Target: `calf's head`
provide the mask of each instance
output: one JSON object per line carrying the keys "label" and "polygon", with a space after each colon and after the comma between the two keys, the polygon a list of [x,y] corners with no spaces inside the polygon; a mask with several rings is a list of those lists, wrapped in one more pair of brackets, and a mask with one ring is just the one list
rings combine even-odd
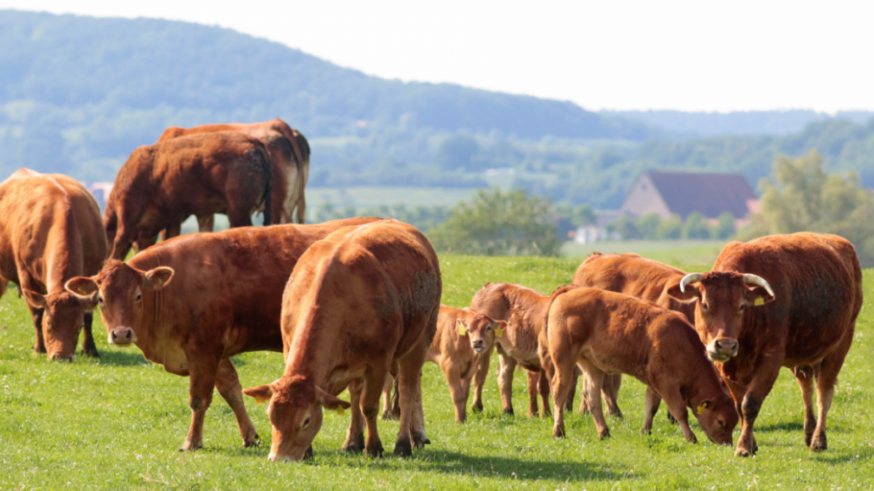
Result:
{"label": "calf's head", "polygon": [[267,410],[272,426],[272,445],[268,460],[284,462],[302,460],[323,423],[323,408],[340,412],[351,407],[350,403],[341,400],[318,387],[312,380],[299,376],[284,376],[270,384],[247,389],[242,392],[253,398],[259,403],[270,402]]}
{"label": "calf's head", "polygon": [[85,314],[91,311],[96,307],[96,303],[89,299],[80,298],[66,291],[58,291],[45,296],[33,291],[24,289],[23,293],[29,305],[36,309],[43,309],[42,323],[41,327],[48,358],[72,362],[80,333],[84,325]]}
{"label": "calf's head", "polygon": [[732,433],[739,420],[734,401],[728,394],[723,393],[715,397],[699,402],[697,406],[693,408],[693,412],[705,434],[715,443],[719,444],[728,445],[732,445]]}
{"label": "calf's head", "polygon": [[466,321],[460,318],[456,319],[456,326],[459,335],[468,337],[470,342],[471,348],[477,353],[488,352],[492,347],[496,338],[502,336],[504,327],[506,329],[506,323],[493,320],[489,317],[481,314],[476,314],[470,320]]}
{"label": "calf's head", "polygon": [[137,341],[137,331],[140,327],[143,315],[143,294],[164,288],[174,276],[174,269],[167,267],[159,267],[146,271],[141,271],[123,262],[113,260],[95,277],[77,277],[69,280],[65,286],[67,291],[82,299],[88,299],[98,305],[108,336],[108,343],[120,346],[127,346]]}
{"label": "calf's head", "polygon": [[669,290],[670,295],[682,301],[697,301],[695,316],[696,329],[702,341],[706,345],[708,357],[713,361],[724,362],[737,355],[739,347],[738,340],[747,310],[761,306],[774,300],[775,296],[771,287],[765,279],[756,275],[731,272],[710,272],[706,273],[693,273],[685,276],[678,285]]}

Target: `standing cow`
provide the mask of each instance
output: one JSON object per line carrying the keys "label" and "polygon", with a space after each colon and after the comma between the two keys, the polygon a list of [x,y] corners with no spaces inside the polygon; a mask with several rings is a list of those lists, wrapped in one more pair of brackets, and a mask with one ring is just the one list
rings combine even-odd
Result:
{"label": "standing cow", "polygon": [[[734,398],[743,423],[735,455],[748,456],[758,451],[752,429],[763,402],[775,383],[781,366],[792,369],[801,388],[805,415],[804,426],[805,442],[812,451],[827,449],[826,418],[833,396],[837,377],[852,343],[856,319],[862,306],[862,274],[854,246],[839,236],[807,233],[764,237],[747,243],[732,242],[725,246],[710,272],[688,274],[680,283],[679,299],[696,299],[696,328],[707,349],[708,355],[717,365]],[[814,415],[812,399],[814,378],[818,387],[819,423]]]}
{"label": "standing cow", "polygon": [[0,272],[0,283],[5,287],[7,280],[17,284],[24,295],[31,312],[36,332],[35,352],[48,354],[49,359],[73,360],[80,330],[84,329],[83,350],[87,356],[98,356],[92,333],[92,311],[97,305],[90,299],[83,300],[64,291],[64,283],[71,278],[85,274],[96,274],[107,256],[108,246],[98,206],[92,195],[80,183],[69,177],[57,174],[41,174],[28,169],[20,169],[0,185]]}
{"label": "standing cow", "polygon": [[[603,254],[596,252],[585,259],[578,268],[573,279],[573,285],[597,288],[624,294],[649,301],[663,308],[679,312],[686,316],[690,323],[694,323],[694,313],[695,307],[693,302],[683,302],[673,297],[671,293],[678,294],[680,281],[686,276],[686,272],[659,262],[643,258],[636,254]],[[605,376],[602,392],[607,406],[607,415],[623,416],[617,403],[619,389],[621,385],[621,373]],[[580,412],[584,412],[588,403],[587,398],[582,396]],[[651,409],[658,410],[658,404]]]}
{"label": "standing cow", "polygon": [[203,216],[226,212],[232,227],[252,225],[251,214],[263,203],[265,207],[264,225],[271,224],[271,166],[266,149],[260,141],[235,132],[190,135],[136,149],[121,168],[107,202],[115,204],[105,210],[104,223],[108,237],[113,244],[111,258],[118,260],[124,260],[134,241],[143,238],[155,237],[160,230],[179,224],[190,215]]}
{"label": "standing cow", "polygon": [[[352,407],[351,424],[343,448],[348,451],[365,451],[368,456],[382,456],[383,448],[377,430],[380,395],[393,364],[398,366],[400,410],[400,428],[394,452],[400,456],[411,456],[413,446],[420,448],[428,442],[424,429],[421,386],[421,371],[436,328],[441,292],[439,261],[430,243],[417,229],[400,222],[389,220],[350,229],[339,230],[311,247],[296,266],[285,290],[282,315],[282,332],[286,365],[283,375],[271,384],[248,389],[244,392],[260,402],[270,401],[268,412],[273,428],[271,461],[299,460],[312,452],[312,442],[321,427],[324,409],[337,410]],[[349,386],[351,403],[335,397]],[[364,422],[368,436],[364,440]]]}
{"label": "standing cow", "polygon": [[[292,223],[296,211],[297,223],[304,223],[306,206],[305,195],[305,187],[307,182],[310,159],[310,147],[305,137],[282,120],[276,118],[267,122],[247,124],[242,123],[220,124],[208,124],[189,128],[173,127],[167,128],[158,140],[160,142],[187,135],[227,131],[235,131],[260,140],[264,143],[268,150],[273,166],[273,218],[276,223]],[[199,217],[202,232],[211,224],[210,217]]]}
{"label": "standing cow", "polygon": [[66,285],[67,290],[88,301],[98,303],[110,343],[119,346],[137,345],[147,360],[160,364],[170,373],[190,377],[189,403],[192,411],[191,427],[181,450],[195,450],[201,447],[203,423],[215,387],[233,410],[245,447],[258,444],[258,436],[245,409],[238,377],[230,357],[243,351],[281,351],[280,316],[283,288],[298,259],[310,245],[340,228],[371,222],[373,217],[334,221],[319,225],[292,225],[238,228],[212,234],[191,234],[163,242],[137,255],[127,262],[111,261],[96,276],[73,278]]}

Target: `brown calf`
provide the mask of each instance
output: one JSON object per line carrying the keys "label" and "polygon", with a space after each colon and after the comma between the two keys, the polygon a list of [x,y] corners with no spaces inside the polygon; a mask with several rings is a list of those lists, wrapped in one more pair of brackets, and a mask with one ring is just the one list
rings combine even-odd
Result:
{"label": "brown calf", "polygon": [[[792,369],[801,388],[805,414],[804,427],[805,442],[812,451],[827,449],[826,419],[832,400],[837,377],[852,343],[856,319],[863,303],[862,274],[853,244],[838,236],[807,233],[764,237],[747,243],[732,242],[726,245],[718,257],[711,272],[687,275],[681,283],[680,299],[696,299],[696,327],[701,339],[707,346],[708,356],[715,361],[734,398],[744,424],[735,454],[745,457],[758,451],[752,428],[763,402],[775,383],[781,366]],[[819,423],[814,415],[812,398],[814,379],[818,388]]]}
{"label": "brown calf", "polygon": [[243,351],[281,351],[280,315],[283,289],[295,264],[310,245],[342,227],[367,223],[375,218],[332,221],[319,225],[291,225],[238,228],[217,233],[185,235],[153,246],[124,263],[111,261],[96,276],[75,278],[67,282],[67,290],[89,300],[98,302],[110,343],[119,346],[137,345],[147,360],[160,364],[170,373],[190,377],[189,404],[192,411],[191,427],[181,450],[196,450],[202,446],[203,419],[210,405],[215,387],[233,410],[245,446],[258,444],[258,435],[245,409],[238,377],[230,357]]}
{"label": "brown calf", "polygon": [[73,360],[80,330],[84,329],[83,350],[87,356],[99,356],[91,333],[92,311],[97,305],[89,300],[82,300],[64,291],[64,284],[68,279],[85,274],[96,274],[108,254],[108,242],[101,222],[99,207],[90,192],[74,179],[58,174],[41,174],[28,169],[20,169],[0,185],[0,265],[0,281],[5,289],[7,281],[15,283],[26,298],[36,330],[35,352],[48,354],[49,359]]}
{"label": "brown calf", "polygon": [[179,224],[190,215],[203,216],[226,212],[232,227],[251,225],[251,214],[265,202],[265,225],[270,225],[271,179],[271,168],[266,149],[260,141],[235,132],[225,132],[185,136],[149,146],[140,147],[134,151],[119,171],[108,201],[115,204],[105,210],[104,221],[108,237],[113,244],[111,258],[120,260],[125,258],[135,240],[155,237],[159,231]]}
{"label": "brown calf", "polygon": [[[685,315],[690,322],[694,323],[694,304],[690,302],[683,302],[670,295],[671,290],[678,291],[680,281],[688,273],[659,262],[643,258],[636,254],[603,254],[596,252],[585,259],[578,268],[573,279],[573,285],[597,288],[624,294],[649,301],[663,308],[676,311]],[[607,406],[608,415],[622,416],[617,402],[619,389],[621,385],[621,373],[605,376],[602,392]],[[587,404],[587,398],[582,397],[580,412],[584,412]]]}
{"label": "brown calf", "polygon": [[[525,286],[505,283],[488,283],[476,293],[471,302],[471,310],[508,324],[503,336],[494,341],[500,358],[499,386],[504,414],[513,414],[512,397],[512,387],[513,375],[517,365],[521,365],[527,372],[529,403],[528,417],[531,417],[538,413],[537,391],[543,400],[543,409],[540,413],[541,418],[550,415],[549,399],[550,385],[541,362],[548,359],[546,352],[546,324],[551,298]],[[477,376],[477,392],[482,391],[482,383]],[[569,409],[573,403],[573,391],[568,401]]]}
{"label": "brown calf", "polygon": [[[274,430],[270,461],[299,460],[311,452],[311,445],[322,424],[323,408],[333,410],[352,407],[351,424],[343,448],[348,451],[365,451],[368,456],[381,456],[383,449],[377,430],[379,402],[384,383],[394,362],[399,367],[400,429],[394,454],[411,456],[413,445],[420,447],[427,443],[421,400],[421,370],[436,328],[441,290],[441,283],[438,258],[427,239],[413,227],[391,219],[363,226],[338,231],[310,247],[295,267],[284,293],[282,328],[286,366],[283,376],[271,384],[248,389],[244,392],[259,401],[270,401],[268,412]],[[335,397],[348,386],[352,404]],[[367,438],[365,443],[363,424],[366,420]]]}
{"label": "brown calf", "polygon": [[687,407],[691,407],[702,428],[712,441],[722,444],[732,444],[732,432],[739,419],[731,397],[723,391],[717,371],[707,358],[704,346],[698,338],[694,329],[682,315],[626,295],[592,288],[568,287],[554,291],[548,319],[548,349],[555,371],[552,380],[555,409],[554,437],[565,437],[563,413],[565,400],[573,384],[574,366],[580,364],[586,373],[592,415],[601,440],[610,434],[602,411],[600,393],[605,373],[622,373],[633,376],[648,386],[646,401],[647,407],[645,429],[651,426],[653,412],[649,409],[663,397],[669,410],[678,421],[687,440],[693,443],[697,441],[688,424]]}

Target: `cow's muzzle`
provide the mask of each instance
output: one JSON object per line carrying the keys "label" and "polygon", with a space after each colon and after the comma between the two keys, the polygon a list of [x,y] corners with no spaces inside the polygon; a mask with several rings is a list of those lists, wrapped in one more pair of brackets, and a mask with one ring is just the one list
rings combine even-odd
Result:
{"label": "cow's muzzle", "polygon": [[60,353],[51,353],[48,355],[48,359],[53,361],[72,362],[74,361],[75,356],[76,355],[72,354],[65,356]]}
{"label": "cow's muzzle", "polygon": [[707,356],[713,361],[726,363],[731,357],[737,356],[738,350],[738,344],[737,340],[728,338],[721,338],[713,341],[707,348]]}
{"label": "cow's muzzle", "polygon": [[484,351],[485,349],[485,344],[483,340],[481,339],[475,339],[477,340],[472,340],[471,343],[473,349],[476,353],[480,353]]}
{"label": "cow's muzzle", "polygon": [[127,346],[138,341],[135,332],[130,328],[119,328],[111,331],[109,335],[109,343],[119,346]]}

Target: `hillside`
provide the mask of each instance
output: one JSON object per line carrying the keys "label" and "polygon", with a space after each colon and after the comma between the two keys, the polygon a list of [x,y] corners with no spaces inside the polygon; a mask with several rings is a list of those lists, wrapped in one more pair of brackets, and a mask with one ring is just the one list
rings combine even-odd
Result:
{"label": "hillside", "polygon": [[283,45],[217,27],[161,20],[96,18],[0,10],[0,147],[0,169],[4,175],[25,164],[43,170],[65,170],[81,179],[111,179],[122,160],[138,145],[152,143],[167,125],[187,126],[218,121],[258,121],[280,116],[312,138],[352,136],[383,139],[391,132],[407,132],[403,139],[420,139],[461,130],[536,139],[549,135],[563,138],[644,140],[656,134],[644,124],[595,114],[571,103],[477,90],[454,85],[385,80],[335,65]]}

